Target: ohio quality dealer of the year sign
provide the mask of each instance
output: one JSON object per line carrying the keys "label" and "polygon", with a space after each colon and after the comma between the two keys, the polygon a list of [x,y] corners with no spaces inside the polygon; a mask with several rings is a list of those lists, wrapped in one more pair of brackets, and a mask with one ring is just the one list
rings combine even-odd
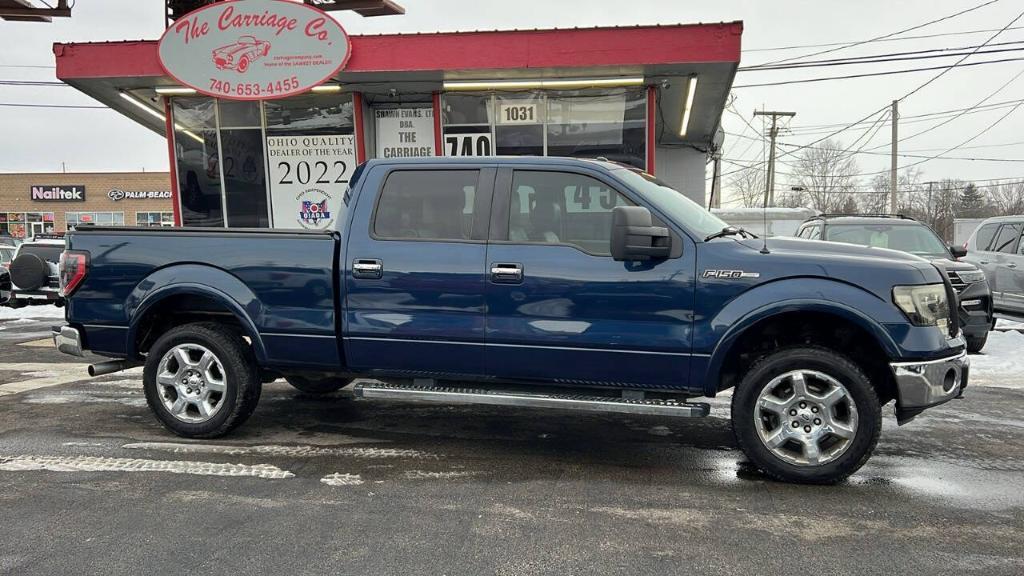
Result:
{"label": "ohio quality dealer of the year sign", "polygon": [[175,80],[204,94],[227,99],[246,100],[277,99],[301,93],[326,81],[343,68],[351,53],[350,40],[340,24],[321,10],[299,3],[282,0],[233,0],[213,4],[194,11],[181,18],[163,34],[158,47],[162,68]]}

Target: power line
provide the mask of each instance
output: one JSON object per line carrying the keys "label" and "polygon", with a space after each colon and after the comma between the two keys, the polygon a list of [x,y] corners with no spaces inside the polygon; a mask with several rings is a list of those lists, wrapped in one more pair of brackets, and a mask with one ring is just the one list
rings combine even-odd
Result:
{"label": "power line", "polygon": [[[844,46],[861,42],[865,43],[870,42],[894,42],[935,38],[942,37],[959,36],[993,32],[997,29],[981,29],[974,30],[940,33],[925,35],[906,36],[889,38],[881,38],[873,40],[837,42],[815,44],[795,45],[776,47],[754,48],[744,48],[742,52],[762,52],[790,50],[804,48],[815,48],[839,46]],[[1007,30],[1023,30],[1024,26],[1008,28]]]}
{"label": "power line", "polygon": [[83,105],[69,105],[47,104],[12,103],[0,103],[0,107],[14,107],[37,108],[54,108],[77,109],[112,109],[107,106]]}
{"label": "power line", "polygon": [[1001,63],[1024,60],[1024,58],[1007,58],[1001,59],[968,63],[964,64],[959,62],[949,66],[940,66],[897,70],[880,72],[855,74],[823,77],[754,84],[734,85],[733,89],[776,86],[809,83],[813,83],[836,80],[855,79],[859,78],[885,76],[891,75],[926,71],[943,70],[947,70],[956,67],[965,67]]}
{"label": "power line", "polygon": [[932,25],[979,9],[998,2],[1000,0],[989,0],[978,5],[940,18],[884,35],[868,39],[847,44],[837,47],[799,56],[795,56],[764,63],[764,65],[794,61],[834,52],[866,44],[883,40]]}
{"label": "power line", "polygon": [[[938,111],[913,115],[901,115],[899,119],[902,125],[940,120],[951,116],[959,118],[961,112],[965,114],[983,113],[1002,108],[1011,107],[1024,99],[1019,99],[987,104],[977,104],[973,106],[962,108]],[[790,133],[797,135],[812,135],[816,133],[823,133],[829,129],[846,125],[842,123],[811,125],[790,127]]]}
{"label": "power line", "polygon": [[[951,48],[944,48],[903,52],[897,52],[836,59],[817,60],[787,64],[738,67],[738,72],[772,71],[850,65],[894,62],[953,57],[964,55],[966,50],[974,50],[966,55],[1014,52],[1024,50],[1020,45],[1023,41],[1013,41],[988,45],[988,47],[1003,46],[1005,47],[991,50],[979,51],[982,46],[974,46]],[[1012,48],[1004,46],[1017,46]]]}

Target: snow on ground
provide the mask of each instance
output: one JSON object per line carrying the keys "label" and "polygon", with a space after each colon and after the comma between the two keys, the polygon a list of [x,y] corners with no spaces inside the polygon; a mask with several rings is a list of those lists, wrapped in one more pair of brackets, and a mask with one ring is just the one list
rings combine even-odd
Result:
{"label": "snow on ground", "polygon": [[998,329],[1020,330],[1024,329],[1024,322],[1009,320],[1001,318],[997,320],[996,327]]}
{"label": "snow on ground", "polygon": [[4,306],[0,308],[0,320],[4,320],[34,318],[59,318],[63,319],[65,315],[65,309],[50,305],[43,306],[28,306],[16,309],[11,308]]}
{"label": "snow on ground", "polygon": [[969,386],[985,386],[1024,389],[1024,334],[1016,331],[994,331],[989,334],[987,343],[980,354],[970,355],[971,365],[970,369]]}

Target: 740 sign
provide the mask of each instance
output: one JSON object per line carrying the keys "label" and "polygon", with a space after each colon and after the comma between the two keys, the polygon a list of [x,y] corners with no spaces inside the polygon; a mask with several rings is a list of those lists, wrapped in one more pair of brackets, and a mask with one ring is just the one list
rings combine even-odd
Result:
{"label": "740 sign", "polygon": [[487,133],[453,134],[450,133],[445,135],[445,155],[451,157],[460,157],[491,156],[493,150],[491,134]]}

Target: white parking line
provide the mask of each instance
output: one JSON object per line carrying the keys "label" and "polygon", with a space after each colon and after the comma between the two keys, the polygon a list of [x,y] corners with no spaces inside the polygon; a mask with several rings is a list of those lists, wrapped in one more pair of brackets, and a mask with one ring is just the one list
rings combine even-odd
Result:
{"label": "white parking line", "polygon": [[0,371],[7,371],[18,372],[30,378],[20,381],[0,384],[0,396],[10,395],[38,389],[60,385],[89,378],[86,364],[62,363],[0,363]]}
{"label": "white parking line", "polygon": [[254,445],[250,446],[238,445],[145,442],[127,444],[122,447],[128,449],[158,450],[175,453],[231,455],[229,456],[248,455],[291,457],[345,456],[372,459],[393,458],[438,459],[438,455],[410,449],[393,449],[362,447],[326,447],[302,445],[296,446],[274,445]]}
{"label": "white parking line", "polygon": [[214,476],[249,477],[269,479],[282,479],[294,477],[293,473],[268,464],[249,465],[183,461],[169,461],[138,459],[82,456],[55,456],[21,455],[19,456],[0,456],[0,471],[36,471],[41,470],[63,472],[161,472],[196,475]]}

